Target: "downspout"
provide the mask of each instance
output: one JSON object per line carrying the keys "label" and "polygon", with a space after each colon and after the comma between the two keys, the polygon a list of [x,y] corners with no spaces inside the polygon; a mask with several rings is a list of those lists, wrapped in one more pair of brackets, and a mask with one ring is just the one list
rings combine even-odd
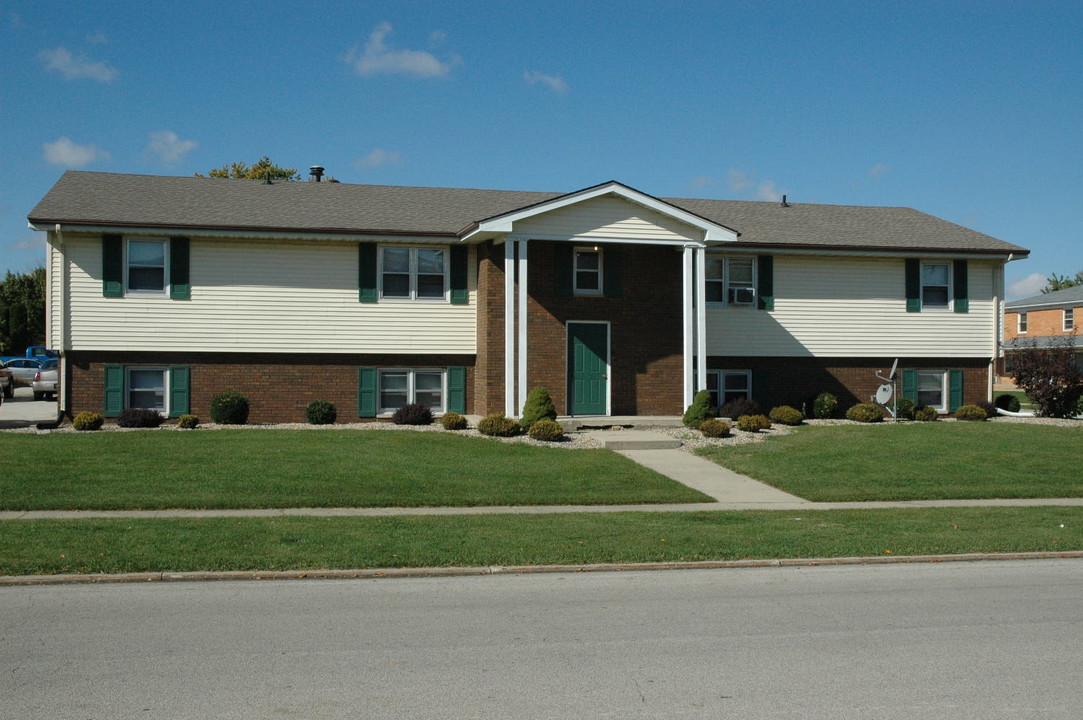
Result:
{"label": "downspout", "polygon": [[[53,284],[48,282],[53,278],[53,267],[47,270],[47,286],[51,288],[49,301],[55,292],[59,309],[59,326],[57,330],[58,350],[60,357],[58,365],[59,370],[57,394],[59,407],[55,421],[37,423],[36,427],[40,430],[57,429],[69,414],[68,399],[68,384],[69,362],[66,347],[67,339],[65,330],[67,325],[66,300],[65,290],[66,286],[67,263],[61,226],[58,222],[54,230],[57,241],[55,249],[59,252],[60,272],[59,282]],[[51,314],[47,307],[47,317]],[[49,344],[48,336],[45,345]]]}

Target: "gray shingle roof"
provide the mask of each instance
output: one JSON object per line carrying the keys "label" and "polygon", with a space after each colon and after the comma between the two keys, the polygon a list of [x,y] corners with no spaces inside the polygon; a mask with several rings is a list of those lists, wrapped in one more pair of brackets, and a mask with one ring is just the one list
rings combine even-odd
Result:
{"label": "gray shingle roof", "polygon": [[1083,286],[1072,287],[1006,303],[1005,307],[1009,309],[1028,308],[1057,307],[1068,304],[1083,305]]}
{"label": "gray shingle roof", "polygon": [[[267,185],[260,181],[67,171],[28,216],[33,224],[71,224],[97,226],[222,229],[306,233],[396,234],[456,236],[468,224],[561,196],[557,193],[301,182]],[[1028,254],[1026,249],[908,208],[792,204],[785,208],[776,203],[695,199],[661,198],[667,202],[742,233],[739,244],[882,250],[913,250]]]}

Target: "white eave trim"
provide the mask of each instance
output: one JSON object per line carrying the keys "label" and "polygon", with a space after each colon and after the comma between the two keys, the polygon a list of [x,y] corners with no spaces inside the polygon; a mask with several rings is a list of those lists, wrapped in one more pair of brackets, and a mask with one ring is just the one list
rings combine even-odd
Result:
{"label": "white eave trim", "polygon": [[267,230],[240,230],[175,227],[86,225],[74,224],[42,224],[28,223],[29,229],[44,232],[59,229],[66,233],[104,234],[108,233],[157,237],[167,237],[172,236],[253,239],[337,241],[342,242],[375,241],[405,244],[436,244],[440,245],[459,244],[461,239],[451,235],[446,236],[416,235],[389,233],[326,233],[278,232]]}

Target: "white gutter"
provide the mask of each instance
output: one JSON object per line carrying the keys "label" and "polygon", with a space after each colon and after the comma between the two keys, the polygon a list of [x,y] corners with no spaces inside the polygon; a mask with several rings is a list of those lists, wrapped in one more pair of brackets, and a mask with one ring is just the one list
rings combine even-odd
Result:
{"label": "white gutter", "polygon": [[[393,243],[422,243],[445,244],[461,242],[458,238],[452,234],[439,236],[399,234],[393,232],[381,233],[331,233],[279,232],[272,230],[241,230],[174,227],[66,225],[57,223],[55,229],[58,233],[61,229],[67,232],[93,234],[114,233],[133,235],[166,237],[176,235],[195,237],[292,240],[321,240],[347,242],[369,241],[376,240]],[[52,230],[52,227],[28,223],[31,230],[42,231]]]}
{"label": "white gutter", "polygon": [[[60,369],[58,383],[59,411],[62,415],[69,410],[68,405],[67,389],[69,385],[67,381],[70,367],[66,345],[68,340],[66,331],[67,325],[67,299],[65,293],[67,274],[67,262],[61,225],[57,223],[54,230],[57,240],[57,249],[59,253],[60,269],[59,288],[55,289],[57,302],[59,306],[59,326],[57,330],[58,350],[60,357],[59,365]],[[47,270],[47,281],[52,278],[52,267]],[[47,309],[47,317],[52,316],[51,312]]]}

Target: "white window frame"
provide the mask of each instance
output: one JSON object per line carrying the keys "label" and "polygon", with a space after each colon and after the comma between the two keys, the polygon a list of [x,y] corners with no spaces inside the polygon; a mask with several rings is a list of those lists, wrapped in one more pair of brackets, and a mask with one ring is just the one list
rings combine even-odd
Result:
{"label": "white window frame", "polygon": [[[949,261],[923,261],[920,265],[919,273],[921,309],[936,312],[952,311],[954,298],[953,285],[953,263]],[[925,267],[941,266],[946,268],[947,274],[947,280],[946,285],[934,284],[926,284],[925,279]],[[945,287],[946,301],[944,305],[930,305],[926,303],[925,292],[926,287]]]}
{"label": "white window frame", "polygon": [[168,367],[150,366],[124,366],[124,373],[123,404],[125,409],[140,408],[145,406],[131,404],[131,395],[132,391],[131,376],[132,372],[158,372],[162,377],[163,408],[148,408],[156,410],[162,414],[168,416],[170,409],[170,376]]}
{"label": "white window frame", "polygon": [[[948,405],[950,401],[950,389],[948,385],[949,373],[943,369],[918,369],[914,371],[915,373],[915,388],[916,406],[928,405],[942,414],[948,412]],[[921,402],[921,380],[922,376],[939,376],[940,385],[941,401],[939,405],[933,405]]]}
{"label": "white window frame", "polygon": [[[169,291],[169,264],[170,256],[169,241],[163,238],[141,237],[125,238],[124,249],[123,278],[126,295],[158,296],[167,295]],[[130,276],[132,268],[150,267],[157,268],[157,265],[132,265],[130,247],[133,242],[149,244],[150,243],[161,245],[163,254],[162,273],[162,289],[131,289],[130,284]]]}
{"label": "white window frame", "polygon": [[[381,245],[378,250],[378,265],[377,279],[379,300],[389,302],[428,302],[433,303],[450,302],[450,248],[446,246],[423,246]],[[441,297],[418,297],[418,274],[430,275],[436,273],[419,273],[417,255],[419,250],[435,250],[443,252],[443,292]],[[409,255],[408,265],[409,283],[409,296],[386,296],[384,290],[384,255],[386,250],[407,250]]]}
{"label": "white window frame", "polygon": [[1063,308],[1062,323],[1062,329],[1066,332],[1074,332],[1074,308]]}
{"label": "white window frame", "polygon": [[[703,387],[712,393],[712,406],[716,409],[725,404],[724,394],[725,392],[725,381],[727,376],[734,376],[741,375],[745,377],[747,390],[745,397],[751,400],[753,391],[752,382],[752,371],[747,369],[727,369],[723,370],[708,370],[706,374],[708,380]],[[715,391],[710,389],[710,381],[713,377],[715,384]]]}
{"label": "white window frame", "polygon": [[405,373],[407,377],[406,404],[414,404],[416,400],[416,373],[439,374],[441,379],[440,400],[440,407],[429,407],[434,415],[440,415],[446,413],[447,401],[447,378],[448,374],[446,368],[423,368],[378,368],[377,373],[376,401],[378,406],[376,415],[385,417],[391,415],[399,408],[395,407],[384,407],[382,401],[384,386],[384,375],[394,373]]}
{"label": "white window frame", "polygon": [[[707,301],[707,306],[750,307],[755,307],[758,293],[758,260],[756,256],[740,255],[715,255],[710,259],[722,259],[722,277],[713,277],[707,274],[707,268],[704,269],[706,283],[709,287],[713,284],[721,287],[721,300],[713,300]],[[751,261],[751,281],[750,285],[733,286],[731,266],[733,260]],[[731,290],[746,289],[750,291],[750,298],[748,302],[730,302]]]}
{"label": "white window frame", "polygon": [[1028,320],[1026,312],[1021,312],[1017,314],[1017,330],[1018,334],[1028,334]]}
{"label": "white window frame", "polygon": [[[602,247],[592,246],[578,246],[573,249],[573,265],[572,269],[573,275],[572,282],[574,295],[581,296],[602,296],[604,292],[604,255]],[[579,272],[597,272],[597,288],[579,288],[579,276]],[[581,271],[579,267],[579,260],[580,254],[593,254],[597,256],[597,270],[586,269]]]}

